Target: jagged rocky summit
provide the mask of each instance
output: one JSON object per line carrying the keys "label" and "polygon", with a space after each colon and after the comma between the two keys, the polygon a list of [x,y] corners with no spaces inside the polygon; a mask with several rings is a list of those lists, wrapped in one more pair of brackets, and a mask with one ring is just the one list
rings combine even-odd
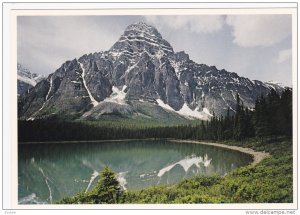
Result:
{"label": "jagged rocky summit", "polygon": [[267,94],[272,88],[280,92],[283,88],[279,85],[272,83],[265,83],[257,80],[253,81],[222,69],[221,71],[215,67],[197,63],[191,60],[184,51],[175,53],[172,47],[154,27],[142,22],[135,24],[129,25],[119,39],[109,50],[83,56],[78,59],[67,61],[60,67],[19,99],[19,119],[31,120],[56,114],[74,115],[81,118],[92,118],[97,119],[106,114],[116,114],[130,116],[152,117],[152,115],[161,115],[168,116],[168,114],[177,115],[181,117],[196,118],[207,120],[211,117],[213,112],[217,115],[223,114],[229,109],[234,114],[236,102],[236,96],[238,92],[244,105],[250,108],[254,106],[256,98],[262,94]]}

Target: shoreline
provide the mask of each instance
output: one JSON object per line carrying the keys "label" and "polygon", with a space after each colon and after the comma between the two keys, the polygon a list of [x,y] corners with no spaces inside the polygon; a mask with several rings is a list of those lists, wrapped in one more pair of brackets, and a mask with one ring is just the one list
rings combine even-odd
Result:
{"label": "shoreline", "polygon": [[183,143],[190,143],[206,145],[217,147],[238,151],[252,156],[253,157],[253,161],[250,165],[255,165],[262,161],[262,160],[271,156],[270,154],[266,152],[256,151],[250,148],[246,148],[238,146],[230,145],[223,144],[219,143],[204,142],[193,140],[181,140],[169,138],[164,139],[148,138],[146,139],[127,139],[107,140],[99,140],[79,141],[57,141],[37,142],[19,142],[17,143],[21,145],[40,144],[58,144],[79,143],[91,143],[112,142],[123,142],[128,141],[153,140],[164,140],[172,142]]}
{"label": "shoreline", "polygon": [[18,144],[22,145],[39,144],[60,144],[77,143],[94,143],[111,142],[120,142],[131,141],[148,140],[175,140],[173,139],[169,138],[164,139],[152,138],[146,138],[144,139],[125,139],[105,140],[81,140],[63,141],[46,141],[28,142],[18,142]]}
{"label": "shoreline", "polygon": [[217,147],[224,148],[241,152],[247,154],[251,155],[253,157],[253,161],[251,164],[251,165],[255,165],[257,164],[266,158],[267,158],[271,156],[270,153],[264,152],[256,151],[250,148],[246,148],[238,146],[228,145],[223,144],[219,143],[213,143],[203,142],[192,140],[169,140],[172,142],[191,143],[206,145],[213,146]]}

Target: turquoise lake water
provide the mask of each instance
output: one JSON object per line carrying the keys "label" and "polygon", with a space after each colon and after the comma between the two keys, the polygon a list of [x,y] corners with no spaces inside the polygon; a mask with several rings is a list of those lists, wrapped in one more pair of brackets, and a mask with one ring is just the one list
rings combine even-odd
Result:
{"label": "turquoise lake water", "polygon": [[111,142],[91,142],[39,144],[19,144],[18,165],[18,180],[19,204],[51,204],[65,196],[73,195],[81,191],[89,191],[94,187],[99,178],[98,174],[106,164],[117,174],[118,179],[124,190],[135,190],[147,187],[152,185],[173,184],[179,182],[180,180],[198,175],[206,175],[217,174],[224,175],[236,168],[250,164],[253,161],[251,156],[240,152],[211,146],[189,143],[177,143],[164,140],[137,140],[133,141]]}

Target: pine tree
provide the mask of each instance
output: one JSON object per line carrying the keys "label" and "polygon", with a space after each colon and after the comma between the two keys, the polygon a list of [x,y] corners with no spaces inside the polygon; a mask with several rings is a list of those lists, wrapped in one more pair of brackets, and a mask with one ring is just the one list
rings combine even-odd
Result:
{"label": "pine tree", "polygon": [[269,109],[270,108],[265,97],[262,94],[261,96],[256,103],[255,110],[254,118],[255,130],[255,135],[261,139],[262,142],[265,139],[263,138],[269,136],[272,134],[271,129],[272,129],[270,125],[270,117],[271,113]]}
{"label": "pine tree", "polygon": [[245,128],[246,128],[245,135],[247,138],[254,137],[255,134],[254,127],[252,119],[253,115],[249,109],[247,107],[245,110],[245,125],[246,123]]}
{"label": "pine tree", "polygon": [[241,131],[242,126],[241,124],[243,120],[242,112],[243,110],[243,106],[242,108],[240,97],[238,93],[236,95],[236,113],[234,117],[234,124],[233,133],[234,139],[239,140],[241,139],[242,133],[242,129]]}
{"label": "pine tree", "polygon": [[91,195],[93,203],[100,204],[106,203],[108,204],[112,204],[119,203],[122,192],[120,185],[116,177],[116,175],[110,168],[106,166],[102,171],[100,174],[101,178],[98,180],[97,185],[94,189]]}
{"label": "pine tree", "polygon": [[292,124],[293,120],[292,114],[293,116],[292,101],[292,90],[288,88],[282,92],[282,94],[280,100],[280,106],[279,111],[281,115],[280,122],[280,128],[284,135],[288,136],[292,136],[292,132],[293,126]]}
{"label": "pine tree", "polygon": [[233,133],[232,132],[233,126],[232,128],[232,123],[230,113],[230,109],[228,106],[226,117],[225,115],[224,124],[224,137],[225,139],[229,139],[232,138]]}
{"label": "pine tree", "polygon": [[281,128],[282,112],[281,114],[279,110],[280,108],[280,97],[278,93],[273,89],[272,89],[268,95],[267,98],[267,104],[266,113],[268,121],[268,127],[270,130],[270,135],[275,136],[279,135],[282,132],[280,126]]}

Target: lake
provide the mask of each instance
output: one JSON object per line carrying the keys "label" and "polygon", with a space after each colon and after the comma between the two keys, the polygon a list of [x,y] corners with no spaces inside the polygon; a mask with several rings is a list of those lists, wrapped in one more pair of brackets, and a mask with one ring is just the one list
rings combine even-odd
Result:
{"label": "lake", "polygon": [[252,161],[252,156],[237,151],[206,145],[191,143],[181,143],[164,140],[133,140],[135,141],[103,142],[54,143],[28,144],[19,144],[18,152],[18,180],[19,204],[51,204],[65,196],[73,195],[81,191],[90,191],[96,184],[99,178],[98,174],[104,166],[108,165],[118,175],[118,179],[124,190],[135,190],[147,187],[152,185],[173,184],[178,182],[185,178],[196,176],[216,174],[224,175],[236,168],[250,164]]}

